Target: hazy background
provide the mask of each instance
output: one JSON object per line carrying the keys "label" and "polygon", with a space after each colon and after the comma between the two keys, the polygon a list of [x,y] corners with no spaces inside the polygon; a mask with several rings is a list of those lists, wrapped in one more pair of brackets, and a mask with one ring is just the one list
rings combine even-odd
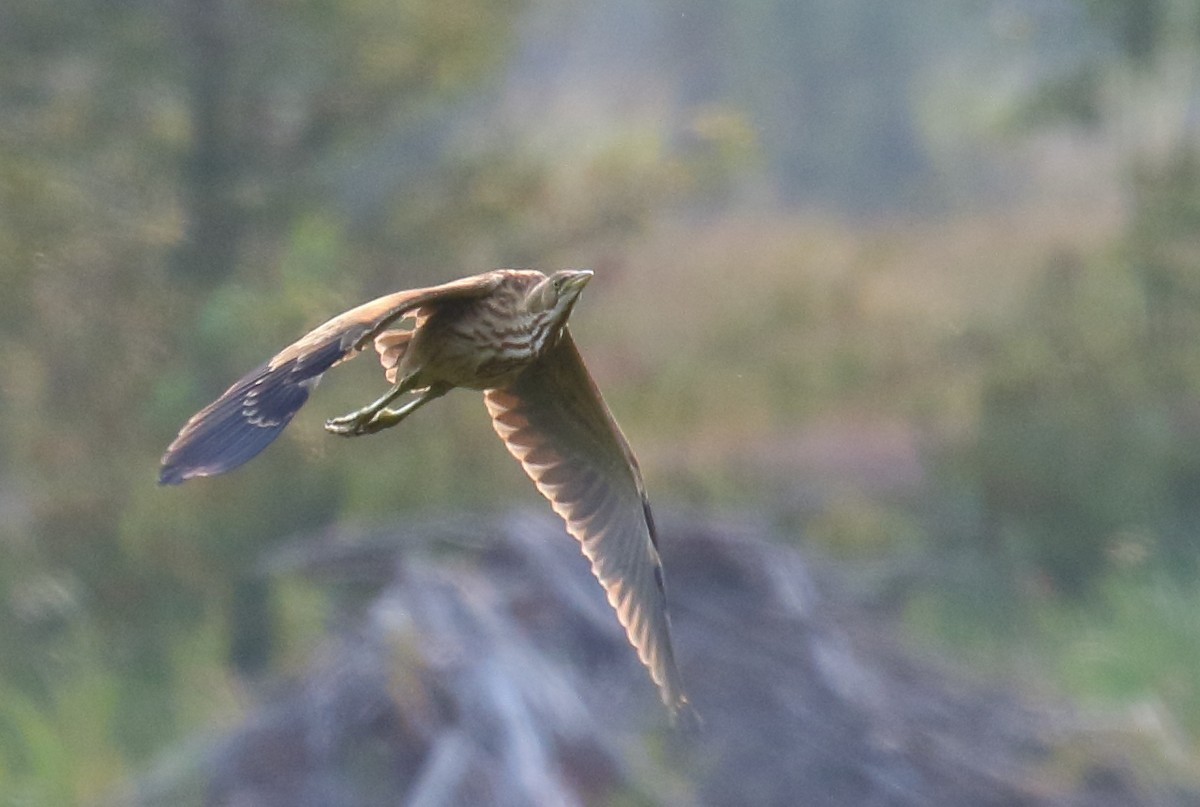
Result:
{"label": "hazy background", "polygon": [[850,588],[920,652],[1090,708],[1180,771],[1200,765],[1200,155],[1200,4],[1186,0],[561,0],[5,0],[0,10],[0,804],[86,804],[143,772],[164,749],[237,722],[258,701],[257,683],[297,672],[327,624],[322,587],[260,574],[267,552],[336,521],[375,523],[449,512],[491,512],[542,502],[492,433],[477,395],[457,392],[392,432],[354,442],[327,438],[320,422],[371,400],[383,387],[371,359],[337,370],[275,446],[233,476],[164,490],[154,485],[159,455],[184,420],[241,374],[310,327],[371,295],[505,266],[590,267],[598,272],[572,319],[579,344],[641,459],[653,500],[662,510],[767,520],[813,557],[838,565]]}

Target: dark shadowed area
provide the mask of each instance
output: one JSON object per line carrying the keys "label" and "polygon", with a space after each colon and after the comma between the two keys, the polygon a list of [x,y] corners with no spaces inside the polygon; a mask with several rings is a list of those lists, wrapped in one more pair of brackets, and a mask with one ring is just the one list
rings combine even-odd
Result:
{"label": "dark shadowed area", "polygon": [[[703,724],[672,730],[589,571],[557,522],[540,513],[519,512],[489,520],[465,519],[307,538],[269,558],[265,575],[303,575],[344,594],[330,633],[297,679],[281,687],[232,732],[197,743],[150,775],[129,795],[132,804],[168,804],[202,791],[213,805],[395,804],[554,805],[592,804],[1106,806],[1196,804],[1200,793],[1143,783],[1105,744],[1105,737],[1062,703],[1028,703],[1005,686],[969,684],[935,664],[914,662],[864,613],[834,601],[801,556],[759,524],[667,518],[661,526],[664,557],[674,571],[671,590],[679,655]],[[1055,754],[1072,745],[1093,749],[1085,765],[1071,773],[1050,771]]]}

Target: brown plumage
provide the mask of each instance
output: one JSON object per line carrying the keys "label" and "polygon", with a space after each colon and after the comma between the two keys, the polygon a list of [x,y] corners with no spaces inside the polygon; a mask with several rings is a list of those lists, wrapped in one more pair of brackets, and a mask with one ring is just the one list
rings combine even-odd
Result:
{"label": "brown plumage", "polygon": [[[458,386],[482,390],[495,430],[578,541],[636,651],[657,685],[672,716],[689,707],[672,651],[662,571],[653,520],[636,459],[584,365],[566,324],[590,271],[560,271],[549,277],[531,270],[498,270],[432,287],[394,293],[351,309],[313,330],[244,377],[187,422],[163,456],[159,482],[173,485],[195,476],[217,475],[243,464],[268,445],[288,423],[325,372],[373,343],[392,388],[371,405],[326,423],[328,431],[347,436],[368,434],[394,425],[421,406]],[[416,396],[394,409],[387,405],[408,392]],[[389,327],[411,318],[411,327]]]}

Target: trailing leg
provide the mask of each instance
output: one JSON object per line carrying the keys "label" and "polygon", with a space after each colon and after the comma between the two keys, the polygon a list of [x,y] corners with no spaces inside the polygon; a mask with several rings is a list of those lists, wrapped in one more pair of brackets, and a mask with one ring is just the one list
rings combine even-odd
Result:
{"label": "trailing leg", "polygon": [[343,436],[357,436],[373,433],[395,425],[425,404],[446,394],[452,387],[445,385],[433,385],[421,392],[418,397],[395,409],[386,408],[388,404],[406,390],[401,389],[402,385],[396,385],[393,389],[376,401],[366,407],[341,417],[328,420],[325,425],[326,431]]}

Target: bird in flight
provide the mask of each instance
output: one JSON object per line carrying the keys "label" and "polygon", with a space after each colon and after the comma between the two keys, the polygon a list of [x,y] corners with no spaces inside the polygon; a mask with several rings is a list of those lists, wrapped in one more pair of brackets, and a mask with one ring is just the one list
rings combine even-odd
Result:
{"label": "bird in flight", "polygon": [[231,386],[219,398],[189,419],[163,455],[159,483],[176,485],[192,477],[219,475],[243,464],[264,449],[284,429],[326,371],[373,344],[391,386],[385,394],[363,408],[325,422],[327,431],[348,437],[369,434],[394,426],[420,407],[457,387],[482,390],[494,429],[581,546],[642,663],[646,666],[672,716],[690,708],[673,655],[662,570],[654,523],[637,460],[583,363],[566,323],[592,271],[562,270],[547,276],[538,271],[501,269],[426,288],[395,292],[344,312],[309,332]]}

